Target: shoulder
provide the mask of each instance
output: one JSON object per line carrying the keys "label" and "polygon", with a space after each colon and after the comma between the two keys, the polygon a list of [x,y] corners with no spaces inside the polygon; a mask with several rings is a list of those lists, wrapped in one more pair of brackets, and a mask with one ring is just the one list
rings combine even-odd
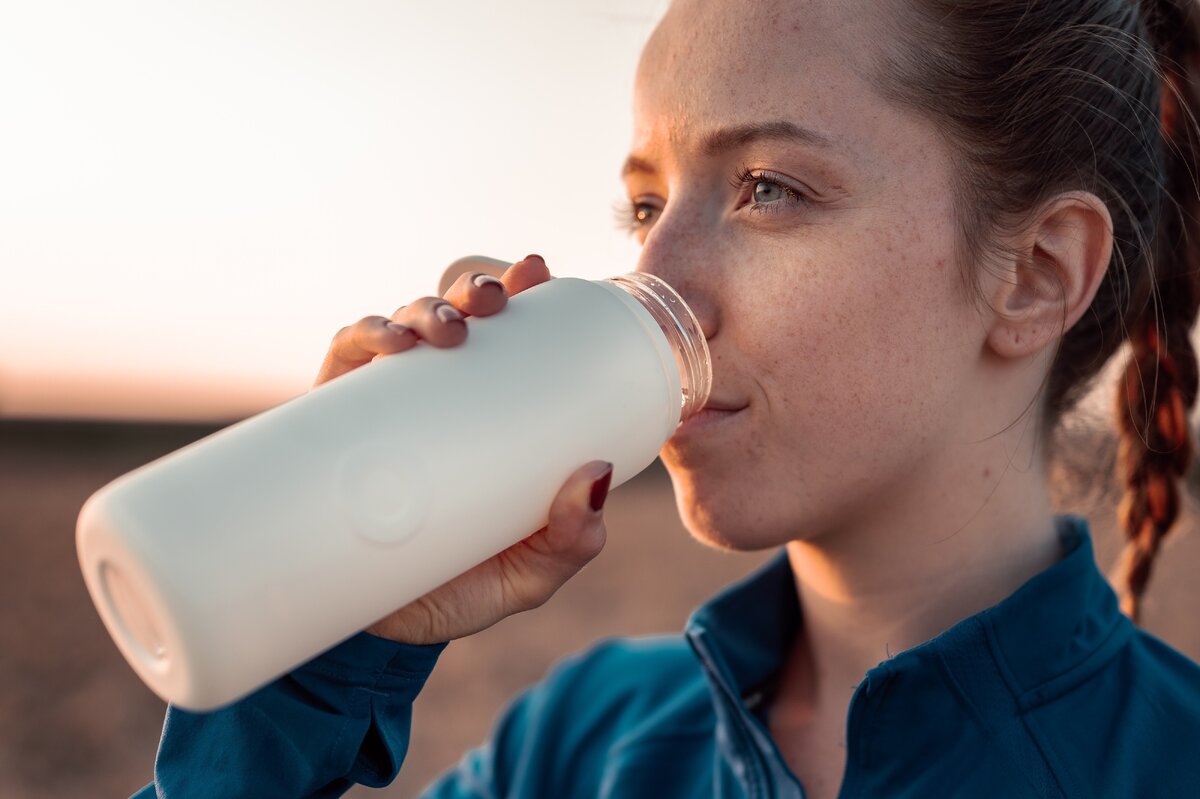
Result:
{"label": "shoulder", "polygon": [[1029,713],[1028,721],[1042,730],[1043,744],[1081,795],[1109,795],[1157,797],[1200,795],[1200,763],[1194,758],[1196,741],[1200,739],[1200,665],[1146,631],[1137,629],[1106,664],[1061,696]]}
{"label": "shoulder", "polygon": [[538,689],[556,713],[564,713],[587,724],[603,724],[610,727],[626,728],[664,708],[699,698],[708,703],[708,689],[700,664],[683,637],[677,635],[613,638],[601,640],[586,650],[563,659],[553,667]]}
{"label": "shoulder", "polygon": [[1134,631],[1127,646],[1113,662],[1110,670],[1114,672],[1109,678],[1113,692],[1120,696],[1148,720],[1152,720],[1159,735],[1170,737],[1186,734],[1192,743],[1200,736],[1200,665],[1152,634],[1139,628]]}
{"label": "shoulder", "polygon": [[491,767],[502,785],[520,785],[528,795],[575,796],[570,786],[597,785],[614,764],[624,766],[637,759],[669,751],[677,754],[681,740],[699,741],[711,739],[713,720],[712,702],[700,664],[681,635],[606,639],[553,665],[546,677],[512,702],[497,725],[489,751],[496,763]]}
{"label": "shoulder", "polygon": [[1183,702],[1196,719],[1200,720],[1200,665],[1153,634],[1139,628],[1135,632],[1130,643],[1130,656],[1135,662],[1133,666],[1155,676],[1152,682],[1159,690],[1174,696]]}
{"label": "shoulder", "polygon": [[1119,666],[1121,675],[1125,679],[1130,702],[1135,704],[1146,721],[1153,723],[1157,733],[1165,739],[1161,745],[1164,749],[1183,745],[1189,753],[1194,753],[1196,740],[1200,740],[1200,665],[1152,634],[1138,628],[1134,634]]}
{"label": "shoulder", "polygon": [[615,752],[635,750],[659,740],[710,737],[713,727],[713,704],[700,663],[681,635],[606,639],[584,651],[558,662],[538,685],[520,699],[524,727],[554,741],[559,757],[571,758],[577,765],[595,758],[606,758]]}
{"label": "shoulder", "polygon": [[631,684],[625,688],[640,686],[683,673],[694,671],[699,675],[699,664],[692,650],[681,635],[657,635],[653,636],[619,637],[601,639],[583,651],[564,658],[550,672],[555,678],[574,680],[606,679],[628,677]]}

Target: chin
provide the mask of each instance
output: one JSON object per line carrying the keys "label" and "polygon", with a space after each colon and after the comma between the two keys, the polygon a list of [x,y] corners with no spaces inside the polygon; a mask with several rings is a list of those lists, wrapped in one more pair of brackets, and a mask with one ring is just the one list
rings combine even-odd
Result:
{"label": "chin", "polygon": [[684,526],[695,540],[704,545],[718,550],[732,552],[752,552],[780,546],[792,537],[784,530],[773,535],[773,525],[766,524],[759,514],[751,512],[753,500],[748,498],[745,492],[736,492],[732,485],[713,491],[697,491],[691,481],[668,469],[671,476],[678,514]]}
{"label": "chin", "polygon": [[736,541],[732,540],[716,527],[708,523],[700,521],[694,518],[694,514],[690,516],[680,506],[680,516],[685,528],[696,541],[703,545],[716,550],[727,552],[734,552],[745,551],[742,547],[738,546]]}

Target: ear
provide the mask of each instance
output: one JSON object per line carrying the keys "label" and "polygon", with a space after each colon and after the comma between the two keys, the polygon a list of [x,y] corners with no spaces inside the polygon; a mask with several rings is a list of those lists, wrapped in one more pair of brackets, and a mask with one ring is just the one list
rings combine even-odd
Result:
{"label": "ear", "polygon": [[988,327],[987,346],[1000,357],[1019,358],[1034,355],[1065,334],[1087,310],[1106,273],[1113,249],[1112,221],[1108,209],[1098,197],[1088,192],[1069,192],[1058,195],[1043,205],[1014,241],[1005,257],[1003,273],[988,286],[990,306],[996,312]]}

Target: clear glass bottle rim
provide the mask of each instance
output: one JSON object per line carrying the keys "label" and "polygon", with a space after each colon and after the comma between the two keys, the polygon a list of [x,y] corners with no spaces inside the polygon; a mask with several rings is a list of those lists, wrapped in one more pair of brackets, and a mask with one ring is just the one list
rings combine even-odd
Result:
{"label": "clear glass bottle rim", "polygon": [[708,401],[712,383],[712,371],[711,358],[701,326],[693,311],[673,288],[659,277],[646,273],[633,272],[605,279],[615,284],[639,300],[655,319],[672,345],[680,372],[682,393],[680,421],[700,411]]}

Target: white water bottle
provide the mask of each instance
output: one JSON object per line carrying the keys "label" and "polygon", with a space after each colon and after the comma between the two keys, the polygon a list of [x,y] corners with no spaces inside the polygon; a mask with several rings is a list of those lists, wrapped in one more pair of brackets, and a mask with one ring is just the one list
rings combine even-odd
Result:
{"label": "white water bottle", "polygon": [[614,488],[647,467],[681,420],[704,407],[712,381],[706,340],[694,315],[668,284],[649,274],[633,273],[597,282],[561,276],[519,293],[495,316],[470,318],[466,342],[446,350],[422,344],[409,351],[380,358],[268,411],[240,422],[116,479],[88,498],[77,521],[77,550],[87,587],[109,632],[132,667],[160,697],[187,709],[208,710],[239,698],[546,525],[550,503],[570,473],[592,459],[612,461]]}

